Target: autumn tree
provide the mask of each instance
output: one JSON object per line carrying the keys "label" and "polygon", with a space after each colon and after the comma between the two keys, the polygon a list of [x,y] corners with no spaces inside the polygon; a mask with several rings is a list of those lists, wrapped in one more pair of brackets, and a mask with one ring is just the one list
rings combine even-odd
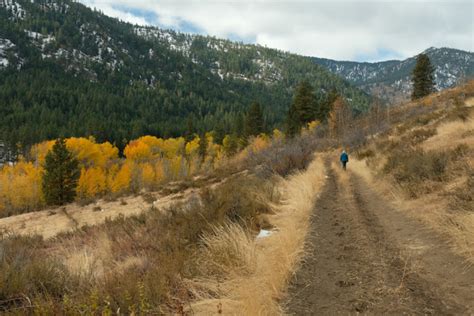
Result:
{"label": "autumn tree", "polygon": [[350,108],[342,97],[338,97],[333,104],[331,112],[329,113],[328,122],[329,129],[332,137],[338,137],[342,135],[347,129],[349,127],[352,116],[351,110]]}
{"label": "autumn tree", "polygon": [[371,134],[374,134],[378,132],[381,128],[383,124],[386,117],[387,108],[383,107],[379,100],[375,100],[370,109],[369,114],[367,117],[368,121],[368,127]]}
{"label": "autumn tree", "polygon": [[412,77],[413,89],[411,98],[414,100],[424,97],[435,91],[434,73],[434,69],[428,56],[422,53],[423,54],[418,55],[415,67],[412,73]]}
{"label": "autumn tree", "polygon": [[78,161],[66,147],[66,141],[63,139],[58,139],[48,153],[45,158],[43,179],[42,180],[42,186],[45,202],[50,205],[62,205],[73,201],[76,195],[76,189],[80,175],[80,171]]}
{"label": "autumn tree", "polygon": [[239,145],[239,141],[237,136],[235,135],[226,135],[223,140],[223,148],[224,152],[227,156],[231,156],[237,153]]}

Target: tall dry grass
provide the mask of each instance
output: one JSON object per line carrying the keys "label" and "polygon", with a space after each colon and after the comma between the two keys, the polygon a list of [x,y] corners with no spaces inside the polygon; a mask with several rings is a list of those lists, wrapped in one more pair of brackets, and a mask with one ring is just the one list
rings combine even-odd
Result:
{"label": "tall dry grass", "polygon": [[206,277],[190,281],[190,286],[196,290],[195,294],[199,299],[191,305],[192,312],[198,314],[257,315],[275,315],[284,313],[278,301],[283,297],[289,280],[296,269],[304,251],[305,238],[309,229],[311,213],[314,207],[314,202],[325,180],[325,171],[322,159],[316,158],[305,171],[301,171],[291,176],[287,179],[279,179],[279,191],[281,195],[280,203],[267,202],[273,210],[273,214],[268,216],[268,221],[273,227],[273,232],[269,237],[260,239],[252,238],[245,227],[234,224],[230,224],[220,227],[205,235],[203,246],[199,255],[202,261],[202,265],[213,270]]}

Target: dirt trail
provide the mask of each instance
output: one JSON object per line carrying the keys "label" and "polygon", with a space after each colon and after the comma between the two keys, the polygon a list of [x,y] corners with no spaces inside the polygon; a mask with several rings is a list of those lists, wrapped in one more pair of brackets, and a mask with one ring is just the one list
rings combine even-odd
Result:
{"label": "dirt trail", "polygon": [[474,269],[467,267],[462,258],[457,257],[441,239],[432,232],[422,228],[422,224],[412,220],[392,208],[386,200],[374,192],[363,178],[349,171],[345,173],[328,166],[328,179],[321,195],[315,206],[311,230],[307,243],[307,255],[289,288],[287,310],[289,314],[300,315],[321,315],[366,313],[371,314],[474,314]]}

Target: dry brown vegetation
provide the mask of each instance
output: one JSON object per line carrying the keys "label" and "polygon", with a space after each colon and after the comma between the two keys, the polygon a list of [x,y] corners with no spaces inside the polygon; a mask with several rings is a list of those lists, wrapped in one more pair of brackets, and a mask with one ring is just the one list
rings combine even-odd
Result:
{"label": "dry brown vegetation", "polygon": [[194,297],[183,281],[184,278],[192,278],[202,273],[193,261],[206,231],[212,232],[220,225],[243,225],[253,232],[257,226],[260,214],[268,212],[266,206],[252,197],[254,193],[264,186],[256,177],[240,177],[231,180],[215,190],[203,193],[199,202],[189,202],[185,205],[174,205],[166,212],[151,209],[138,215],[127,218],[121,217],[107,221],[102,225],[82,228],[72,233],[63,234],[46,241],[38,237],[14,237],[4,234],[0,242],[0,266],[2,281],[0,285],[0,310],[7,311],[59,313],[85,314],[105,313],[121,311],[125,313],[163,313],[167,311],[181,311]]}
{"label": "dry brown vegetation", "polygon": [[214,230],[204,237],[204,243],[202,251],[203,259],[201,266],[211,269],[204,278],[195,279],[193,283],[199,285],[201,298],[189,308],[198,314],[211,314],[221,312],[225,314],[236,315],[274,315],[283,313],[278,300],[282,298],[289,280],[296,269],[303,253],[305,240],[315,199],[325,180],[325,173],[323,164],[320,159],[316,159],[306,171],[298,173],[286,179],[279,179],[278,190],[280,198],[279,204],[268,200],[267,205],[272,205],[272,213],[267,217],[272,229],[272,234],[266,238],[258,239],[252,238],[243,226],[228,225]]}
{"label": "dry brown vegetation", "polygon": [[[5,231],[0,236],[0,312],[54,314],[142,314],[183,313],[197,308],[204,297],[217,300],[226,298],[223,283],[216,283],[217,289],[211,286],[216,275],[236,286],[247,277],[261,277],[266,267],[262,265],[261,243],[255,243],[255,237],[261,228],[269,229],[282,223],[277,219],[285,212],[280,211],[280,187],[275,184],[275,169],[284,175],[307,166],[316,143],[307,135],[291,145],[281,143],[268,150],[277,152],[282,160],[267,160],[264,169],[256,163],[265,160],[265,155],[253,154],[252,159],[244,162],[240,169],[252,168],[254,172],[240,172],[219,183],[204,185],[202,189],[180,203],[181,193],[175,193],[176,198],[157,208],[149,195],[110,201],[102,201],[97,204],[44,211],[42,222],[50,225],[29,226],[32,214],[19,215],[23,220],[14,231],[25,235],[19,236]],[[284,244],[287,234],[275,234],[281,245],[296,250],[289,258],[283,247],[273,250],[279,257],[273,271],[280,270],[279,274],[270,273],[272,280],[268,287],[269,294],[259,308],[272,301],[277,310],[274,293],[282,293],[298,252],[297,245]],[[248,297],[232,297],[233,302],[241,306],[249,301],[248,291],[242,291]],[[63,228],[55,218],[59,216],[64,222]],[[38,233],[49,239],[28,235]],[[286,217],[296,211],[288,208]],[[297,225],[291,219],[284,225]],[[14,216],[1,221],[15,221]],[[302,236],[292,233],[302,242]],[[136,208],[137,212],[124,210]],[[286,226],[278,228],[283,232]]]}
{"label": "dry brown vegetation", "polygon": [[[474,154],[474,80],[463,86],[430,96],[417,103],[410,103],[392,112],[392,119],[397,122],[394,129],[382,133],[358,151],[358,158],[366,161],[362,164],[358,164],[354,170],[370,178],[375,187],[392,197],[399,209],[420,220],[449,239],[457,252],[474,264],[474,188],[474,168],[472,158]],[[404,113],[416,113],[413,117],[406,118]]]}

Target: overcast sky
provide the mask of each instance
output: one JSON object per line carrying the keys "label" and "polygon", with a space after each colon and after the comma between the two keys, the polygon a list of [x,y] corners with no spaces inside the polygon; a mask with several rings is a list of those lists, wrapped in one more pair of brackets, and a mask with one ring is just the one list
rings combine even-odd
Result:
{"label": "overcast sky", "polygon": [[470,51],[474,51],[474,0],[440,0],[436,1],[414,0],[397,1],[377,0],[366,1],[356,0],[328,0],[324,1],[312,0],[242,0],[238,1],[212,0],[79,0],[84,4],[98,9],[109,15],[132,23],[170,28],[180,31],[210,35],[257,44],[305,55],[342,60],[373,61],[392,59],[403,59],[414,55],[430,47],[450,47]]}

